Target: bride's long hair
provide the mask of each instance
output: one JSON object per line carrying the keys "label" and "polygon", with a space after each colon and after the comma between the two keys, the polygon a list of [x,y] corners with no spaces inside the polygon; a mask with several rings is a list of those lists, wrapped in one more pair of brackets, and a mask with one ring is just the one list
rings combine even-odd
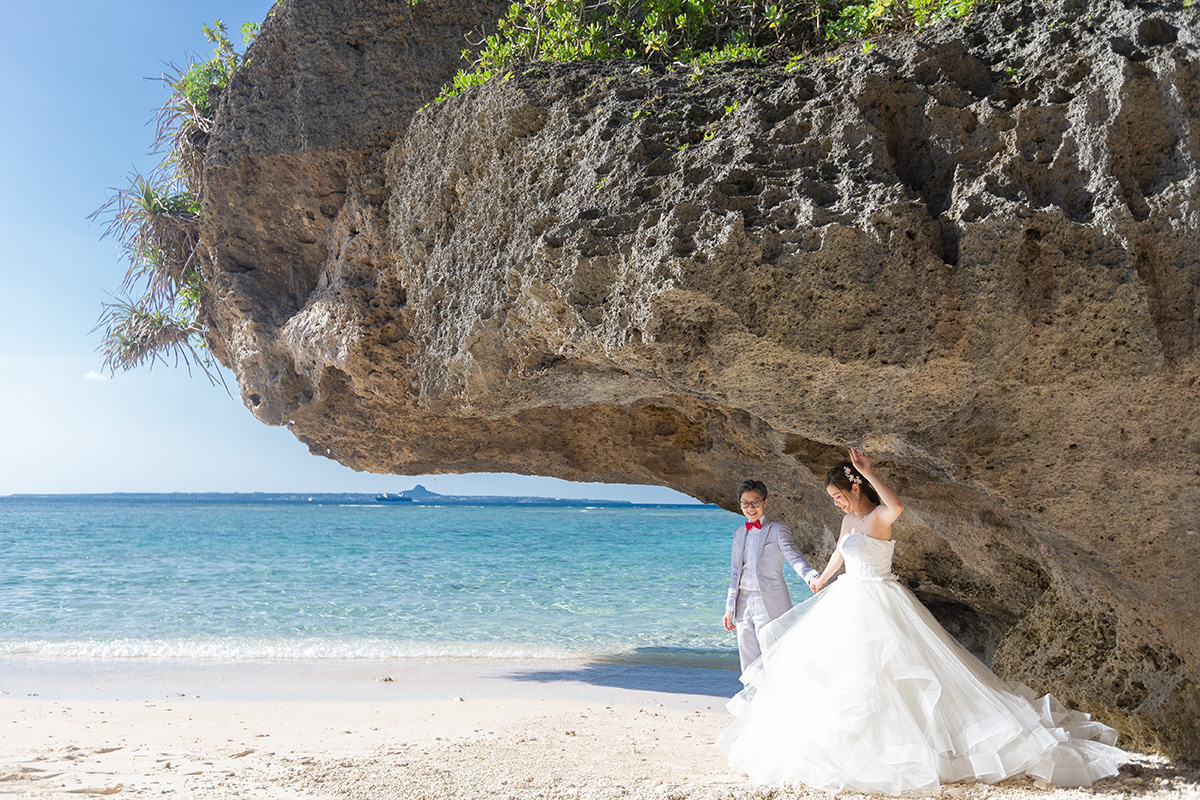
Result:
{"label": "bride's long hair", "polygon": [[825,482],[826,487],[835,486],[849,497],[852,493],[853,486],[858,485],[867,499],[875,505],[881,505],[880,496],[872,486],[853,465],[850,461],[841,461],[828,471]]}

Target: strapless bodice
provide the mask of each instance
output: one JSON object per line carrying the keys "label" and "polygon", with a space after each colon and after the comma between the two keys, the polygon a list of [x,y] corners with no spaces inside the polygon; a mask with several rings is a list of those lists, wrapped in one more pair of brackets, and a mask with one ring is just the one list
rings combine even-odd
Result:
{"label": "strapless bodice", "polygon": [[845,573],[847,577],[860,580],[896,580],[896,576],[892,573],[892,563],[894,551],[894,541],[877,539],[853,530],[839,545],[845,562]]}

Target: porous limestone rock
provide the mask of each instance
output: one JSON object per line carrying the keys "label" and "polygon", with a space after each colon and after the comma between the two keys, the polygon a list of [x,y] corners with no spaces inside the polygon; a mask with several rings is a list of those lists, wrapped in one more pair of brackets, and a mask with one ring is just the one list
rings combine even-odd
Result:
{"label": "porous limestone rock", "polygon": [[207,298],[214,351],[236,373],[244,402],[263,423],[287,426],[315,452],[359,470],[398,474],[497,471],[666,486],[732,509],[735,483],[749,475],[769,484],[773,512],[791,523],[799,545],[821,562],[831,552],[840,520],[823,489],[824,472],[852,445],[863,445],[907,504],[897,528],[897,572],[947,627],[1005,677],[1026,682],[1119,727],[1126,744],[1200,760],[1200,306],[1200,57],[1197,9],[1152,2],[1021,0],[986,7],[971,18],[811,57],[791,73],[780,64],[637,68],[632,62],[533,66],[415,114],[452,72],[465,30],[483,30],[496,11],[465,0],[405,4],[316,1],[280,6],[224,100],[206,172]]}

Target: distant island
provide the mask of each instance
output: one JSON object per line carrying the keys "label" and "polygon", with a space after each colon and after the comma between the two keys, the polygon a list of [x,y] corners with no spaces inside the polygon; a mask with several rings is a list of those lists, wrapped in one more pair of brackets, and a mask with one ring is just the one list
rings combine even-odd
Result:
{"label": "distant island", "polygon": [[702,508],[707,506],[697,503],[639,503],[630,501],[526,496],[505,496],[441,495],[418,484],[411,489],[395,493],[387,492],[372,494],[347,492],[329,493],[285,493],[252,492],[244,493],[212,492],[31,494],[0,495],[0,502],[21,500],[70,501],[84,500],[94,503],[129,502],[148,503],[301,503],[356,505],[437,506],[512,506],[516,505],[566,507],[637,507]]}
{"label": "distant island", "polygon": [[386,503],[437,505],[519,505],[619,507],[639,505],[629,501],[619,500],[600,500],[573,498],[557,498],[526,496],[497,496],[443,495],[429,490],[422,485],[418,484],[411,489],[395,493],[385,493],[375,496],[375,502]]}

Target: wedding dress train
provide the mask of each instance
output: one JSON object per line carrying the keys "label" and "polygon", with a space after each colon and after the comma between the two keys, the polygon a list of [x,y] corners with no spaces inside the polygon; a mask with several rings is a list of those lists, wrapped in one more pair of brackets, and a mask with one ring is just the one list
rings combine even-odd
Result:
{"label": "wedding dress train", "polygon": [[747,687],[728,704],[737,721],[716,742],[734,767],[760,783],[775,785],[794,782],[833,792],[844,790],[890,794],[937,793],[942,782],[972,781],[994,782],[1023,774],[1066,786],[1084,786],[1115,773],[1126,754],[1115,746],[1116,732],[1081,712],[1067,710],[1050,695],[1038,699],[1028,687],[1004,683],[956,642],[891,571],[894,543],[851,532],[839,546],[845,561],[846,574],[772,624],[764,654],[741,677]]}

